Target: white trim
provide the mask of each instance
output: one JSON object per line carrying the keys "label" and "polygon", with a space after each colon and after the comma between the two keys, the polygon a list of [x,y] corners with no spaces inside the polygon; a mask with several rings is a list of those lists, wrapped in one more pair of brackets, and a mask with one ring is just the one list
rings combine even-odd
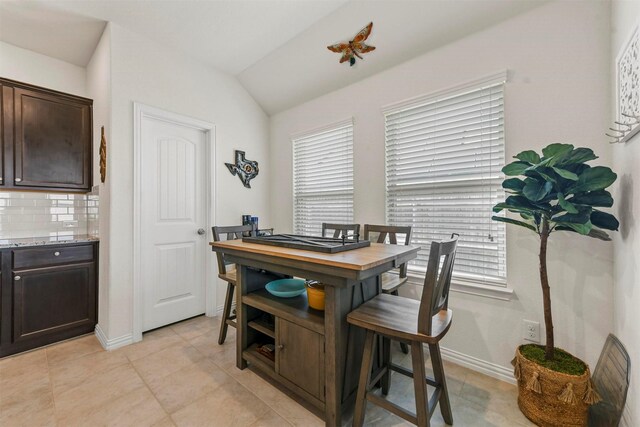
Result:
{"label": "white trim", "polygon": [[512,369],[506,368],[500,365],[480,359],[443,347],[441,347],[441,352],[443,359],[497,379],[512,384],[516,384]]}
{"label": "white trim", "polygon": [[101,344],[104,349],[108,351],[116,349],[133,343],[133,334],[127,334],[117,338],[109,340],[106,336],[98,323],[95,328],[95,335],[98,340]]}
{"label": "white trim", "polygon": [[[492,285],[485,285],[468,281],[459,280],[455,278],[452,278],[450,289],[451,291],[455,292],[484,297],[505,301],[509,301],[514,298],[515,294],[513,289],[506,286]],[[424,276],[419,276],[408,272],[408,283],[418,286],[423,286],[424,282]]]}
{"label": "white trim", "polygon": [[[224,308],[224,304],[218,306],[214,314],[214,317],[222,316]],[[233,302],[231,307],[232,311],[236,308],[236,306],[235,302]]]}
{"label": "white trim", "polygon": [[308,130],[297,132],[290,134],[290,140],[293,145],[293,140],[301,138],[306,136],[333,130],[350,125],[353,126],[355,125],[355,121],[354,116],[346,119],[335,122],[328,124],[322,125]]}
{"label": "white trim", "polygon": [[502,71],[485,76],[430,93],[417,96],[382,106],[381,110],[384,116],[408,108],[425,104],[436,100],[440,97],[444,95],[451,97],[459,95],[464,92],[471,90],[477,90],[484,86],[491,86],[507,82],[508,74],[507,69]]}
{"label": "white trim", "polygon": [[[216,162],[215,157],[216,150],[215,125],[211,123],[136,102],[134,102],[134,197],[133,252],[133,303],[132,312],[133,330],[132,339],[134,343],[142,340],[142,318],[143,302],[140,275],[141,245],[141,214],[142,168],[141,143],[141,132],[142,120],[146,117],[186,126],[205,132],[207,156],[205,170],[207,174],[206,192],[207,196],[206,204],[207,212],[206,236],[212,241],[211,228],[215,223],[217,184],[215,177]],[[205,314],[210,317],[216,313],[216,293],[213,269],[213,256],[205,256]]]}

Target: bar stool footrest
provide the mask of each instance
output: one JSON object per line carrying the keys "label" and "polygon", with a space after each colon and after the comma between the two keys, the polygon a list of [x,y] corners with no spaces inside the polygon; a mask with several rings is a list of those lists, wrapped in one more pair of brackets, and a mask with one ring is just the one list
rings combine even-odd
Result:
{"label": "bar stool footrest", "polygon": [[393,413],[398,416],[413,424],[417,425],[417,416],[396,404],[378,396],[373,394],[367,394],[366,399],[376,405],[388,411]]}

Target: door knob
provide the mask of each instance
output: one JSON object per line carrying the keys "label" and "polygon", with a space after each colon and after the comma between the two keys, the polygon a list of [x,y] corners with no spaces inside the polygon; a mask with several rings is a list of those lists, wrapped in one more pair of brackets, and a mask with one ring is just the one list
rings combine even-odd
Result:
{"label": "door knob", "polygon": [[14,277],[14,280],[17,281],[21,280],[21,276],[18,275]]}
{"label": "door knob", "polygon": [[206,233],[205,230],[206,229],[200,228],[197,231],[197,233],[200,235],[204,235]]}

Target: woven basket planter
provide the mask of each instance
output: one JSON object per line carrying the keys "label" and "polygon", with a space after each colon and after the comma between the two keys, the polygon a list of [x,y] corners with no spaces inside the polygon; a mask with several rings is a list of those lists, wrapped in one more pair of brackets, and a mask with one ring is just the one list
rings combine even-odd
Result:
{"label": "woven basket planter", "polygon": [[514,367],[514,375],[518,382],[518,405],[523,414],[530,420],[538,426],[547,427],[586,426],[589,406],[601,400],[592,384],[588,367],[585,373],[579,376],[561,373],[551,370],[525,358],[518,347],[513,363]]}

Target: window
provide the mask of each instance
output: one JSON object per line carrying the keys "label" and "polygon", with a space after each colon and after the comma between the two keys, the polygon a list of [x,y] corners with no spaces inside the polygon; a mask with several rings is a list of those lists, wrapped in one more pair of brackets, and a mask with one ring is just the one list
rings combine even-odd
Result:
{"label": "window", "polygon": [[453,232],[460,235],[454,273],[456,279],[504,286],[506,282],[506,249],[504,224],[491,220],[493,205],[504,199],[504,192],[501,185],[503,177],[500,169],[504,166],[504,123],[503,90],[506,74],[501,74],[479,83],[385,109],[386,169],[387,188],[386,203],[387,222],[391,225],[413,225],[412,243],[423,247],[417,258],[410,265],[410,271],[426,272],[430,241],[448,239]]}
{"label": "window", "polygon": [[293,138],[293,142],[294,233],[305,235],[321,235],[321,223],[351,223],[353,219],[353,122],[351,120]]}

